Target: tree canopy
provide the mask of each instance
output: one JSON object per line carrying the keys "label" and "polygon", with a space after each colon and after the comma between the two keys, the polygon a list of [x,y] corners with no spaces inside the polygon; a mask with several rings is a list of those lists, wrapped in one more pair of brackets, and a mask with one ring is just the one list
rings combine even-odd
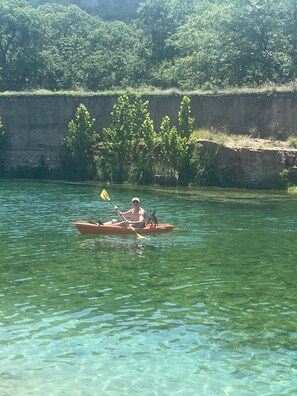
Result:
{"label": "tree canopy", "polygon": [[92,90],[108,90],[118,88],[154,86],[160,88],[175,88],[187,90],[263,85],[267,83],[282,84],[296,80],[297,52],[297,4],[295,0],[107,0],[80,1],[76,0],[52,1],[34,0],[0,0],[0,90],[18,90],[43,88],[53,90],[83,89]]}
{"label": "tree canopy", "polygon": [[137,17],[137,9],[141,1],[142,0],[29,0],[29,3],[34,6],[37,6],[46,4],[50,4],[75,5],[88,12],[89,14],[98,16],[104,20],[118,20],[127,22],[132,20]]}

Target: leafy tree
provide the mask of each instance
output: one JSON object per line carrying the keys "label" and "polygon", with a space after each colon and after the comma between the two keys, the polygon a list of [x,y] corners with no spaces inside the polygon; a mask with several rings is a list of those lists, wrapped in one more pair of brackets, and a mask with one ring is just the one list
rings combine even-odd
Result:
{"label": "leafy tree", "polygon": [[4,168],[3,159],[3,153],[5,145],[5,132],[4,125],[0,116],[0,176],[3,176],[5,172]]}
{"label": "leafy tree", "polygon": [[0,116],[0,148],[1,148],[4,138],[5,131],[3,121],[2,123],[2,119]]}
{"label": "leafy tree", "polygon": [[143,101],[140,96],[136,97],[133,105],[134,111],[134,130],[131,147],[132,155],[132,165],[130,171],[130,181],[142,184],[150,184],[153,182],[154,172],[154,165],[156,161],[155,145],[157,136],[152,119],[148,110],[148,101]]}
{"label": "leafy tree", "polygon": [[191,162],[190,137],[193,131],[194,119],[191,117],[190,100],[186,95],[182,100],[178,116],[178,127],[171,126],[170,118],[166,115],[163,119],[160,128],[160,136],[162,143],[161,143],[163,158],[163,165],[165,168],[165,173],[171,177],[178,178],[178,185],[186,185],[189,183],[191,175],[191,168],[190,166]]}
{"label": "leafy tree", "polygon": [[169,116],[165,116],[162,121],[159,135],[156,134],[148,109],[148,101],[143,101],[138,95],[132,103],[127,95],[122,95],[114,106],[112,114],[112,126],[102,130],[102,143],[101,154],[99,158],[99,167],[103,178],[118,183],[122,183],[128,180],[135,183],[152,184],[157,163],[160,162],[161,169],[170,179],[177,178],[180,185],[188,185],[191,176],[190,166],[191,152],[189,139],[193,131],[194,120],[191,116],[190,101],[188,97],[183,98],[178,116],[178,128],[171,125]]}
{"label": "leafy tree", "polygon": [[171,22],[169,16],[170,8],[167,0],[147,0],[142,2],[140,7],[138,11],[140,16],[139,20],[142,27],[146,33],[150,36],[152,43],[152,62],[157,62],[161,61],[164,57],[169,56],[168,50],[165,47],[165,41],[170,33],[172,28],[171,27]]}
{"label": "leafy tree", "polygon": [[160,131],[159,135],[161,140],[161,154],[162,152],[161,161],[164,173],[166,178],[172,180],[172,179],[177,180],[176,170],[177,171],[179,152],[179,138],[178,132],[176,127],[171,125],[171,122],[169,116],[165,116],[162,121],[160,127]]}
{"label": "leafy tree", "polygon": [[178,140],[179,150],[178,162],[179,184],[182,185],[188,185],[191,177],[190,161],[191,157],[190,142],[189,140],[192,133],[193,132],[194,120],[191,116],[190,99],[186,96],[184,96],[181,103],[180,109],[178,115],[178,126],[179,142]]}
{"label": "leafy tree", "polygon": [[287,81],[291,80],[295,80],[297,77],[297,2],[294,0],[284,0],[283,5],[284,10],[282,17],[283,24],[284,26],[283,35],[286,39],[283,46],[283,51],[287,61],[288,66],[285,70],[289,70]]}
{"label": "leafy tree", "polygon": [[[45,88],[53,90],[83,88],[97,90],[154,85],[162,88],[175,87],[183,89],[210,88],[223,88],[228,86],[259,85],[269,82],[286,83],[297,78],[297,0],[142,0],[59,0],[55,1],[33,0],[29,3],[25,0],[0,0],[0,90],[16,90],[36,88]],[[125,6],[127,24],[115,20]],[[95,15],[103,15],[111,22],[106,22],[80,9],[82,8]],[[133,21],[135,10],[138,5],[138,19]],[[39,6],[33,9],[30,3]]]}
{"label": "leafy tree", "polygon": [[40,76],[44,87],[52,90],[61,89],[72,89],[84,85],[84,77],[81,70],[81,67],[85,60],[88,42],[86,38],[90,32],[102,25],[100,19],[91,16],[81,10],[76,6],[65,6],[57,4],[45,5],[38,8],[38,12],[42,17],[47,38],[46,47],[42,53],[45,65]]}
{"label": "leafy tree", "polygon": [[93,178],[95,174],[95,164],[93,152],[93,146],[99,136],[94,131],[94,124],[95,120],[91,118],[89,113],[85,105],[80,104],[77,109],[75,114],[75,118],[69,122],[68,129],[68,136],[63,140],[64,152],[62,162],[67,175],[68,175],[73,179],[81,180],[86,179]]}
{"label": "leafy tree", "polygon": [[146,34],[148,34],[151,39],[152,45],[152,63],[154,64],[166,59],[172,59],[173,55],[173,49],[166,41],[175,31],[178,26],[184,23],[186,17],[191,13],[194,2],[194,0],[145,0],[142,1],[138,10],[139,18],[139,24],[143,29]]}
{"label": "leafy tree", "polygon": [[134,27],[126,25],[122,22],[110,22],[108,23],[102,23],[100,27],[91,32],[87,37],[88,45],[85,56],[82,63],[82,72],[84,76],[84,82],[87,88],[92,90],[103,89],[108,89],[116,87],[138,86],[143,79],[146,72],[146,61],[150,53],[146,49],[146,41],[142,32]]}
{"label": "leafy tree", "polygon": [[257,85],[273,81],[277,83],[281,83],[288,80],[291,60],[289,58],[287,52],[287,37],[284,35],[287,12],[285,1],[265,0],[256,0],[252,1],[234,0],[234,6],[232,10],[232,18],[225,28],[224,32],[228,33],[228,47],[222,43],[227,49],[229,77],[229,85],[241,85],[246,84],[253,85]]}
{"label": "leafy tree", "polygon": [[224,56],[220,53],[221,43],[223,36],[222,27],[229,21],[231,10],[230,11],[231,4],[227,1],[217,2],[219,1],[201,0],[200,2],[196,2],[194,10],[185,23],[179,26],[176,31],[167,40],[168,44],[174,47],[176,55],[174,63],[163,64],[161,69],[162,75],[156,75],[160,80],[164,80],[168,87],[169,84],[186,89],[201,88],[208,88],[214,85],[222,85],[221,76],[221,68],[224,63]]}
{"label": "leafy tree", "polygon": [[130,162],[132,133],[133,129],[133,109],[128,96],[124,95],[119,97],[117,103],[114,105],[112,113],[112,123],[110,128],[104,128],[102,132],[102,136],[104,147],[104,154],[100,156],[99,163],[100,167],[103,172],[104,177],[117,183],[122,183],[127,179]]}
{"label": "leafy tree", "polygon": [[42,5],[47,3],[52,4],[75,5],[88,12],[89,14],[98,16],[104,20],[119,20],[123,21],[128,22],[136,18],[137,14],[136,12],[141,0],[28,0],[34,6]]}
{"label": "leafy tree", "polygon": [[183,88],[210,88],[214,86],[223,87],[249,84],[254,85],[272,81],[277,82],[289,81],[292,74],[292,59],[288,52],[288,37],[285,33],[288,16],[292,14],[288,7],[288,0],[250,0],[229,0],[219,1],[202,0],[196,3],[193,13],[167,40],[168,45],[174,48],[176,55],[173,63],[164,63],[157,74],[157,81],[162,81],[166,87],[170,84]]}
{"label": "leafy tree", "polygon": [[43,41],[43,35],[41,27],[39,13],[24,0],[0,0],[0,90],[21,90],[29,87],[36,86],[36,81],[42,60],[40,53]]}
{"label": "leafy tree", "polygon": [[186,96],[184,96],[181,103],[180,109],[178,115],[178,131],[180,135],[182,138],[186,138],[188,140],[193,132],[194,124],[195,119],[191,116],[190,99]]}
{"label": "leafy tree", "polygon": [[110,128],[104,128],[102,132],[103,148],[99,160],[99,166],[102,173],[103,177],[117,183],[122,183],[129,179],[135,182],[142,183],[148,183],[152,181],[153,174],[153,168],[152,163],[154,156],[154,147],[155,131],[147,109],[148,102],[143,102],[140,97],[136,97],[134,102],[126,95],[119,97],[117,103],[114,105],[112,115],[112,124]]}

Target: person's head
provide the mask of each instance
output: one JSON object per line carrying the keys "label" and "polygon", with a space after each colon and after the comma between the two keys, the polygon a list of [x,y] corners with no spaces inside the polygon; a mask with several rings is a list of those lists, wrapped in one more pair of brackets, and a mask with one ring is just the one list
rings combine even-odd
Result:
{"label": "person's head", "polygon": [[131,203],[132,201],[133,207],[135,205],[136,206],[140,205],[140,199],[137,197],[133,197]]}

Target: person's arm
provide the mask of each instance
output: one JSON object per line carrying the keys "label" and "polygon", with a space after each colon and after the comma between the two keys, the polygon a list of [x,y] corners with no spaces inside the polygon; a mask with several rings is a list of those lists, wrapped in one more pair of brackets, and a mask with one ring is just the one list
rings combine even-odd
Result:
{"label": "person's arm", "polygon": [[118,214],[118,215],[122,217],[122,216],[127,217],[131,217],[131,211],[132,211],[131,209],[125,212],[121,212],[118,208],[117,205],[115,208]]}

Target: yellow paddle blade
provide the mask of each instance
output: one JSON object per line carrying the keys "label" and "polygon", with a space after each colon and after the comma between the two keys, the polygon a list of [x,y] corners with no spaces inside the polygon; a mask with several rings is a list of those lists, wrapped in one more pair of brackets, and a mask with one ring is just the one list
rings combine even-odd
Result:
{"label": "yellow paddle blade", "polygon": [[139,234],[136,232],[138,239],[143,239],[147,237],[143,237],[145,236]]}
{"label": "yellow paddle blade", "polygon": [[110,201],[110,197],[108,193],[104,188],[100,194],[100,196],[103,200],[107,201]]}

